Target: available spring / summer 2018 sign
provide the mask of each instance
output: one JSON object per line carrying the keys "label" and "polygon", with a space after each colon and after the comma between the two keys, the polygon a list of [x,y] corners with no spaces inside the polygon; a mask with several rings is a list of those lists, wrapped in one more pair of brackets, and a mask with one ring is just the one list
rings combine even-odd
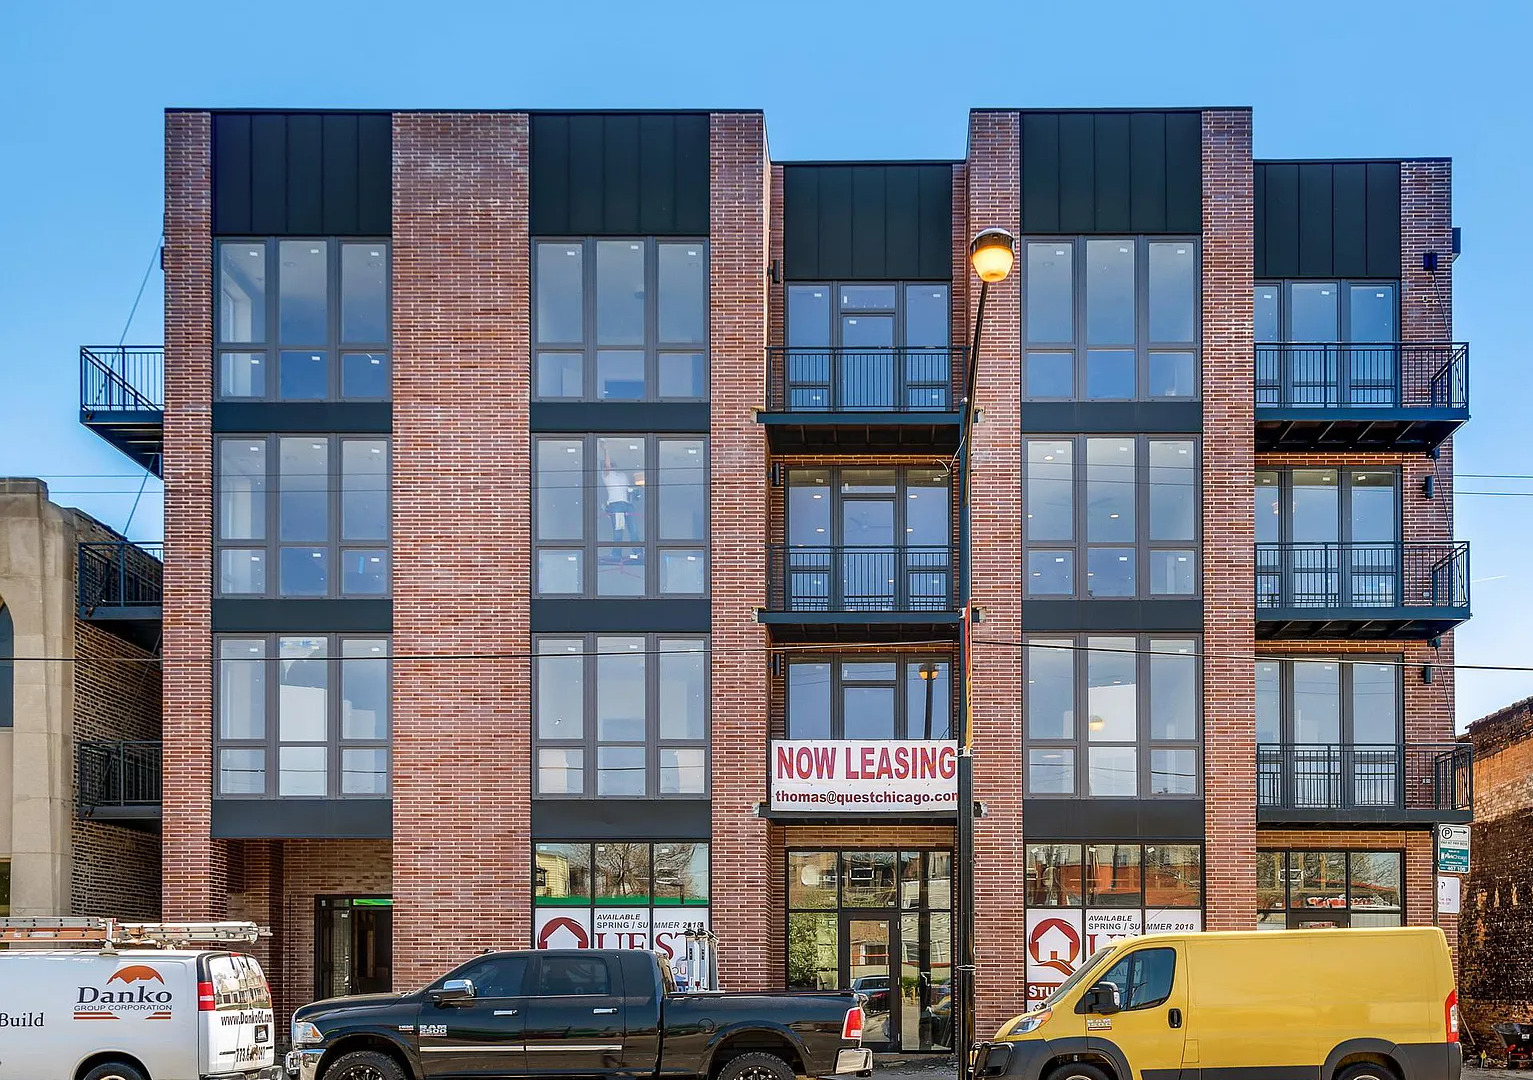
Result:
{"label": "available spring / summer 2018 sign", "polygon": [[776,740],[771,743],[771,809],[777,811],[852,813],[902,813],[950,810],[956,806],[957,743],[952,741],[836,740]]}

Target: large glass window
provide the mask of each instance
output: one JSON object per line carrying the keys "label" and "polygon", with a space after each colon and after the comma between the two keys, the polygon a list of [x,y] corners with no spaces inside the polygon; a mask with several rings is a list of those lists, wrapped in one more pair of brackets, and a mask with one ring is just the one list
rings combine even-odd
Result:
{"label": "large glass window", "polygon": [[1262,806],[1331,808],[1401,805],[1405,795],[1402,724],[1401,658],[1396,654],[1340,660],[1333,658],[1261,659],[1257,663],[1258,804]]}
{"label": "large glass window", "polygon": [[787,735],[788,739],[913,740],[947,740],[952,738],[953,690],[950,658],[934,656],[841,656],[813,654],[789,659],[786,666]]}
{"label": "large glass window", "polygon": [[1399,851],[1297,851],[1263,850],[1257,852],[1258,928],[1263,929],[1400,926],[1405,922],[1403,853]]}
{"label": "large glass window", "polygon": [[1029,636],[1024,655],[1024,713],[1027,731],[1027,792],[1029,796],[1120,797],[1192,797],[1201,791],[1199,761],[1201,679],[1196,638],[1163,636]]}
{"label": "large glass window", "polygon": [[1033,239],[1027,242],[1024,262],[1024,397],[1029,400],[1189,400],[1197,397],[1200,367],[1200,301],[1198,243],[1196,239],[1092,238]]}
{"label": "large glass window", "polygon": [[707,746],[709,687],[706,637],[672,635],[612,635],[542,636],[535,642],[534,711],[538,794],[544,796],[625,797],[702,796],[708,791]]}
{"label": "large glass window", "polygon": [[1254,294],[1256,353],[1256,398],[1257,404],[1293,406],[1387,406],[1401,400],[1398,282],[1357,280],[1257,282]]}
{"label": "large glass window", "polygon": [[1024,447],[1025,571],[1027,596],[1041,597],[1124,598],[1193,596],[1198,592],[1197,549],[1199,529],[1198,444],[1197,440],[1123,436],[1027,439]]}
{"label": "large glass window", "polygon": [[219,595],[259,597],[375,597],[388,595],[390,546],[389,479],[390,440],[382,437],[315,435],[221,436],[217,451],[217,574]]}
{"label": "large glass window", "polygon": [[1294,468],[1282,470],[1260,470],[1255,475],[1256,589],[1258,606],[1289,607],[1394,606],[1400,602],[1402,584],[1399,474],[1397,469]]}
{"label": "large glass window", "polygon": [[785,406],[791,410],[940,410],[953,408],[950,353],[951,285],[935,282],[847,283],[825,282],[788,284],[785,369]]}
{"label": "large glass window", "polygon": [[541,399],[599,401],[644,400],[705,400],[708,395],[708,326],[709,292],[708,247],[706,240],[598,239],[538,240],[534,245],[534,336],[536,344],[534,396]]}
{"label": "large glass window", "polygon": [[219,240],[218,244],[217,397],[226,400],[387,400],[390,396],[390,246],[386,240],[312,239]]}
{"label": "large glass window", "polygon": [[840,468],[791,468],[786,471],[787,508],[786,601],[792,610],[855,611],[947,610],[953,606],[950,476],[941,468],[845,467]]}
{"label": "large glass window", "polygon": [[219,797],[384,797],[390,793],[390,667],[388,638],[344,635],[233,635],[218,637],[215,701],[216,790]]}
{"label": "large glass window", "polygon": [[591,436],[537,438],[533,446],[536,555],[535,591],[542,596],[638,597],[706,595],[708,583],[707,562],[708,540],[707,443],[701,437]]}

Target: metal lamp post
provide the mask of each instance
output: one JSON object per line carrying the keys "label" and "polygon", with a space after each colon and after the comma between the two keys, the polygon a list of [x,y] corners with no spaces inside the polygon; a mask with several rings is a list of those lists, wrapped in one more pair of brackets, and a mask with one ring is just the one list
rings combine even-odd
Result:
{"label": "metal lamp post", "polygon": [[1001,228],[988,228],[975,235],[970,247],[970,261],[981,282],[962,408],[959,456],[960,505],[960,578],[962,689],[958,731],[958,821],[955,859],[959,878],[958,909],[958,943],[953,1000],[957,1017],[955,1047],[962,1078],[972,1077],[971,1053],[975,1040],[974,798],[972,688],[972,638],[973,616],[971,560],[971,472],[976,386],[985,303],[989,286],[1008,277],[1016,258],[1016,238]]}

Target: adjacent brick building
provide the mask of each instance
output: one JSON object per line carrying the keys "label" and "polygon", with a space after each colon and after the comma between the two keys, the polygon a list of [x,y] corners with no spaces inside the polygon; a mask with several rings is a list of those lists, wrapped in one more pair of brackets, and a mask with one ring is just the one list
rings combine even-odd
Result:
{"label": "adjacent brick building", "polygon": [[160,771],[159,564],[157,557],[84,513],[52,503],[45,483],[31,478],[0,478],[0,916],[82,915],[153,921],[160,914]]}
{"label": "adjacent brick building", "polygon": [[[962,161],[774,161],[759,112],[171,112],[167,118],[165,392],[158,399],[125,351],[102,350],[89,422],[167,479],[165,909],[168,916],[242,915],[273,926],[268,962],[284,1010],[317,994],[412,984],[480,946],[595,942],[679,950],[687,926],[712,926],[726,986],[888,987],[870,1041],[913,1052],[950,1045],[954,729],[965,667],[972,669],[979,821],[975,863],[981,1032],[1060,981],[1095,943],[1153,929],[1435,923],[1431,826],[1468,819],[1468,749],[1452,742],[1452,629],[1469,615],[1466,551],[1451,533],[1451,434],[1467,417],[1467,348],[1451,343],[1452,232],[1447,161],[1254,161],[1249,109],[1050,111],[975,110]],[[995,225],[1018,235],[1014,273],[989,291],[978,358],[969,356],[979,305],[968,240]],[[955,496],[965,376],[978,360],[970,551]],[[970,657],[959,635],[966,574],[976,618]]]}
{"label": "adjacent brick building", "polygon": [[1465,738],[1475,752],[1476,819],[1472,831],[1471,872],[1464,882],[1461,919],[1461,993],[1464,1019],[1477,1047],[1495,1055],[1502,1047],[1491,1026],[1500,1022],[1533,1023],[1533,877],[1533,701],[1530,697],[1472,723]]}

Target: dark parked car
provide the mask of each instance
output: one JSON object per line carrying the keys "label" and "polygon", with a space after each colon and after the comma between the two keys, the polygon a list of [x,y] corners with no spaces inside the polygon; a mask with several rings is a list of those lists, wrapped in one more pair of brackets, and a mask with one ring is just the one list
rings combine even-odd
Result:
{"label": "dark parked car", "polygon": [[860,1047],[864,1017],[858,996],[848,991],[781,994],[678,993],[667,961],[658,954],[642,951],[567,950],[488,953],[475,957],[420,991],[329,999],[306,1005],[294,1014],[287,1072],[304,1080],[417,1080],[445,1076],[636,1078],[675,1080],[792,1080],[796,1076],[871,1075],[871,1051]]}

